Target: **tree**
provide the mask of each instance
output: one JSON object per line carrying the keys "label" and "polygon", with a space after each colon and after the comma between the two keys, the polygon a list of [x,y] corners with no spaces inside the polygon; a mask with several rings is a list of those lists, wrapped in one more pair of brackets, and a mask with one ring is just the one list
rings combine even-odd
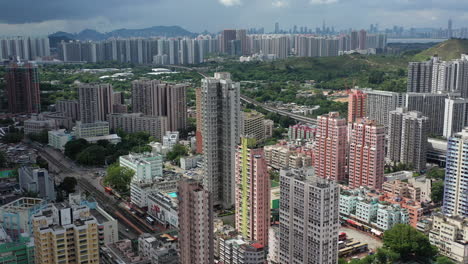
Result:
{"label": "tree", "polygon": [[91,145],[79,153],[76,157],[76,161],[81,164],[86,165],[104,165],[106,156],[106,149],[103,147],[99,145]]}
{"label": "tree", "polygon": [[445,177],[445,170],[441,168],[433,167],[435,168],[431,168],[426,174],[427,177],[433,179],[438,179],[443,180]]}
{"label": "tree", "polygon": [[28,135],[29,137],[32,141],[36,141],[43,144],[47,144],[48,142],[48,131],[46,130],[42,130],[41,132],[37,133],[32,133]]}
{"label": "tree", "polygon": [[106,176],[104,178],[104,184],[114,189],[121,194],[124,194],[128,193],[129,189],[129,185],[133,176],[135,172],[132,170],[126,167],[122,167],[117,164],[119,163],[115,163],[108,167]]}
{"label": "tree", "polygon": [[72,193],[75,192],[75,188],[77,184],[77,179],[74,177],[65,177],[63,181],[60,185],[61,189],[62,189],[68,193]]}
{"label": "tree", "polygon": [[84,139],[76,139],[78,140],[74,140],[67,142],[65,146],[64,145],[65,150],[64,152],[66,156],[74,160],[75,160],[78,154],[88,147],[89,143]]}
{"label": "tree", "polygon": [[442,202],[444,193],[444,182],[442,181],[434,181],[431,188],[431,199],[434,203],[438,203]]}
{"label": "tree", "polygon": [[187,148],[184,145],[180,144],[175,144],[172,149],[171,151],[166,154],[166,159],[177,163],[179,162],[180,157],[185,156],[188,154]]}
{"label": "tree", "polygon": [[428,237],[411,226],[406,224],[396,224],[392,229],[388,230],[384,233],[384,237],[383,241],[384,247],[394,252],[399,254],[402,261],[409,261],[413,260],[420,261],[425,261],[429,262],[437,253],[437,248],[436,248],[430,244]]}

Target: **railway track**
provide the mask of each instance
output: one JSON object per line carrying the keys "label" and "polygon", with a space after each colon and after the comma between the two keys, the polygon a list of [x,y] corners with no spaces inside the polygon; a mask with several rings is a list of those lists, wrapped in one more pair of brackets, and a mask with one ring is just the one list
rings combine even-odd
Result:
{"label": "railway track", "polygon": [[59,169],[63,174],[67,174],[74,177],[78,180],[78,185],[82,190],[86,191],[94,198],[101,208],[102,208],[114,217],[114,218],[122,220],[122,224],[140,234],[143,233],[154,233],[154,230],[143,223],[134,215],[124,208],[120,207],[120,202],[111,197],[109,197],[105,194],[99,190],[86,179],[83,177],[84,175],[78,172],[73,170],[62,163],[58,161],[51,155],[42,149],[38,149],[39,154],[55,167]]}

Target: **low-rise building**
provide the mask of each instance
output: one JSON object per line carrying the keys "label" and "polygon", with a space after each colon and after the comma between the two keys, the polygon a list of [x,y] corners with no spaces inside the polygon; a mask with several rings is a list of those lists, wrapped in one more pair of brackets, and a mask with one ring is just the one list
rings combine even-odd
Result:
{"label": "low-rise building", "polygon": [[436,246],[439,250],[439,254],[443,255],[453,260],[458,263],[464,264],[468,264],[468,219],[460,216],[448,216],[440,214],[436,214],[433,218],[433,224],[429,234],[429,239],[432,245]]}
{"label": "low-rise building", "polygon": [[0,218],[3,227],[10,237],[15,240],[19,238],[22,233],[27,233],[32,234],[32,225],[31,227],[32,216],[39,211],[47,206],[47,202],[43,199],[35,198],[23,197],[5,205],[0,208]]}
{"label": "low-rise building", "polygon": [[62,129],[58,130],[53,130],[48,132],[48,145],[59,150],[64,151],[64,150],[66,143],[67,143],[73,139],[73,135],[69,133],[67,133],[65,129]]}
{"label": "low-rise building", "polygon": [[382,185],[382,189],[383,191],[393,195],[407,198],[418,201],[421,201],[421,189],[410,184],[406,182],[403,182],[399,180],[394,180],[396,181],[386,182]]}
{"label": "low-rise building", "polygon": [[445,167],[446,163],[447,151],[448,147],[447,146],[447,140],[440,139],[428,138],[427,157],[427,162],[430,163],[434,163],[441,167]]}
{"label": "low-rise building", "polygon": [[153,183],[154,180],[163,176],[163,160],[161,155],[148,152],[146,153],[131,153],[128,155],[122,156],[119,158],[119,162],[120,166],[129,168],[135,172],[131,182],[146,183]]}
{"label": "low-rise building", "polygon": [[19,179],[19,183],[21,188],[26,191],[38,194],[38,197],[44,199],[48,201],[55,201],[56,197],[55,186],[54,178],[51,177],[46,169],[28,166],[23,166],[18,169]]}
{"label": "low-rise building", "polygon": [[37,115],[32,115],[30,119],[24,121],[24,134],[26,135],[39,133],[45,130],[54,130],[58,128],[58,126],[56,120],[52,119],[48,119],[43,116],[43,115],[39,114]]}
{"label": "low-rise building", "polygon": [[108,264],[151,264],[151,260],[148,257],[140,256],[137,251],[133,249],[132,241],[128,239],[124,239],[126,240],[121,240],[114,243],[108,244],[100,248],[101,258],[101,263]]}
{"label": "low-rise building", "polygon": [[202,162],[203,158],[203,156],[201,155],[194,155],[196,156],[192,156],[182,157],[180,159],[180,167],[184,170],[188,170],[194,168],[195,168]]}
{"label": "low-rise building", "polygon": [[117,131],[117,129],[121,129],[125,132],[129,133],[142,132],[147,132],[157,140],[162,141],[163,134],[168,130],[167,117],[163,116],[146,116],[141,113],[133,113],[129,114],[109,114],[108,117],[110,127],[113,131]]}
{"label": "low-rise building", "polygon": [[149,234],[145,233],[140,235],[138,239],[138,252],[140,256],[149,258],[152,264],[175,264],[179,263],[179,260],[177,250],[178,248],[177,239],[167,234],[165,234],[158,236],[153,236]]}
{"label": "low-rise building", "polygon": [[261,244],[253,241],[249,241],[245,239],[240,235],[236,231],[230,227],[224,226],[221,230],[217,230],[215,234],[215,256],[219,261],[220,263],[229,264],[245,263],[246,264],[265,264],[267,251],[265,247]]}
{"label": "low-rise building", "polygon": [[273,136],[274,122],[274,121],[269,119],[265,119],[263,123],[264,125],[265,134],[265,138],[271,138]]}
{"label": "low-rise building", "polygon": [[92,137],[105,136],[110,134],[109,131],[109,123],[104,121],[100,121],[92,123],[82,123],[81,121],[77,121],[76,123],[75,130],[75,137],[78,138],[88,138]]}
{"label": "low-rise building", "polygon": [[0,225],[0,263],[9,264],[25,264],[34,263],[34,242],[27,233],[23,233],[17,240],[13,240]]}
{"label": "low-rise building", "polygon": [[357,188],[359,189],[343,190],[341,191],[340,200],[340,216],[350,218],[368,226],[369,227],[373,227],[382,231],[385,231],[391,228],[396,224],[402,223],[406,224],[410,224],[415,227],[423,215],[423,210],[421,204],[407,198],[403,198],[389,193],[382,192],[382,193],[366,188]]}
{"label": "low-rise building", "polygon": [[261,142],[265,140],[265,132],[264,119],[264,115],[260,113],[255,111],[250,111],[252,112],[242,112],[241,114],[240,131],[241,136],[253,138],[255,138],[257,142]]}
{"label": "low-rise building", "polygon": [[315,126],[303,125],[298,124],[296,125],[290,126],[288,130],[288,136],[290,140],[305,140],[314,139],[316,134],[316,130],[317,130]]}
{"label": "low-rise building", "polygon": [[268,255],[267,258],[268,263],[277,264],[279,263],[279,225],[271,225],[269,229]]}
{"label": "low-rise building", "polygon": [[148,208],[147,213],[162,225],[173,228],[178,228],[178,217],[177,192],[171,192],[169,193],[161,191],[152,191],[148,196],[147,201]]}
{"label": "low-rise building", "polygon": [[297,169],[299,168],[312,166],[312,160],[311,156],[305,154],[290,150],[288,146],[278,145],[274,145],[270,146],[265,146],[264,149],[265,155],[265,159],[269,167],[276,169],[289,168]]}
{"label": "low-rise building", "polygon": [[90,143],[93,144],[97,143],[99,141],[103,140],[107,141],[112,144],[117,144],[121,142],[121,138],[116,134],[111,134],[107,135],[99,136],[88,137],[84,137],[85,140]]}
{"label": "low-rise building", "polygon": [[166,131],[166,133],[163,137],[162,143],[163,141],[163,146],[168,148],[169,150],[173,148],[173,146],[177,144],[179,141],[179,132],[177,131]]}

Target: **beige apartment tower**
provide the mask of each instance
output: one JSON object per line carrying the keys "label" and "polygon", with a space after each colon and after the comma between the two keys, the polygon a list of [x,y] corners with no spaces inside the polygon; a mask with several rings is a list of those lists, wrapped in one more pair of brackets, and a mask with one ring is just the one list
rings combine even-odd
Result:
{"label": "beige apartment tower", "polygon": [[107,116],[113,112],[113,87],[109,84],[82,84],[78,87],[79,103],[80,121],[83,123],[93,123],[97,121],[107,121]]}

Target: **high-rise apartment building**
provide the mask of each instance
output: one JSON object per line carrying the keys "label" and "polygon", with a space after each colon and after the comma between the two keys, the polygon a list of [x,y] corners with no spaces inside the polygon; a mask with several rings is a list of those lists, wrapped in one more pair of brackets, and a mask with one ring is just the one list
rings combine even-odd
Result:
{"label": "high-rise apartment building", "polygon": [[358,34],[359,40],[359,50],[363,50],[367,49],[367,45],[366,47],[367,41],[367,33],[364,29],[360,30]]}
{"label": "high-rise apartment building", "polygon": [[235,216],[236,230],[247,239],[259,242],[266,247],[268,244],[268,235],[270,223],[270,181],[263,149],[254,149],[252,148],[256,141],[255,139],[242,137],[240,145],[236,154],[236,198],[235,205],[236,211]]}
{"label": "high-rise apartment building", "polygon": [[426,155],[427,149],[428,127],[429,119],[421,114],[420,112],[412,111],[408,112],[406,108],[397,108],[397,110],[390,112],[389,134],[387,156],[393,162],[406,164],[412,166],[413,169],[420,171],[426,168]]}
{"label": "high-rise apartment building", "polygon": [[306,170],[280,170],[280,208],[279,255],[280,263],[328,264],[334,264],[338,262],[338,241],[339,219],[339,188],[336,182],[318,177],[313,174],[313,168]]}
{"label": "high-rise apartment building", "polygon": [[350,139],[349,162],[349,185],[353,188],[357,188],[363,186],[367,186],[376,189],[381,189],[384,180],[385,150],[385,128],[374,121],[366,118],[364,118],[355,123],[353,127]]}
{"label": "high-rise apartment building", "polygon": [[202,92],[201,88],[197,88],[195,89],[196,101],[196,135],[195,133],[196,139],[196,153],[200,154],[203,153],[203,149],[202,126]]}
{"label": "high-rise apartment building", "polygon": [[424,62],[410,62],[408,66],[408,73],[407,92],[428,93],[432,92],[433,68],[434,63],[439,63],[439,58],[435,56],[429,60]]}
{"label": "high-rise apartment building", "polygon": [[348,123],[355,123],[358,118],[362,118],[366,116],[366,108],[367,94],[360,90],[355,89],[352,92],[349,96],[348,103]]}
{"label": "high-rise apartment building", "polygon": [[345,180],[346,174],[346,160],[347,138],[347,128],[346,119],[340,117],[338,112],[332,112],[328,114],[320,116],[317,119],[316,143],[314,147],[314,156],[315,172],[318,177],[330,179],[337,181],[341,181]]}
{"label": "high-rise apartment building", "polygon": [[443,210],[444,214],[457,215],[468,217],[468,206],[465,202],[468,201],[468,194],[466,190],[468,189],[468,175],[464,172],[468,170],[468,158],[464,153],[468,151],[468,128],[464,128],[462,132],[456,134],[448,139],[448,144],[444,185],[444,191]]}
{"label": "high-rise apartment building", "polygon": [[420,112],[425,116],[429,118],[428,129],[429,135],[443,135],[444,119],[444,111],[441,109],[445,109],[445,99],[449,96],[446,94],[424,93],[406,93],[405,106],[409,111],[416,111]]}
{"label": "high-rise apartment building", "polygon": [[113,90],[112,85],[108,84],[80,84],[78,88],[80,120],[83,123],[93,123],[99,121],[107,121],[107,116],[112,113],[113,109]]}
{"label": "high-rise apartment building", "polygon": [[187,117],[186,91],[187,86],[183,84],[177,84],[175,85],[161,82],[157,80],[137,80],[132,82],[132,109],[134,113],[144,113],[145,115],[156,116],[167,116],[168,128],[171,131],[175,131],[186,127]]}
{"label": "high-rise apartment building", "polygon": [[398,93],[394,92],[383,91],[367,89],[362,90],[367,94],[366,109],[366,114],[368,118],[375,120],[379,124],[388,127],[388,122],[389,112],[394,110],[398,107],[403,106],[405,98],[403,94]]}
{"label": "high-rise apartment building", "polygon": [[226,29],[221,32],[221,35],[220,50],[223,54],[224,53],[230,54],[232,49],[232,41],[235,40],[236,40],[237,35],[237,31],[234,29]]}
{"label": "high-rise apartment building", "polygon": [[51,204],[46,208],[41,210],[39,213],[32,217],[32,227],[34,236],[35,254],[35,263],[39,264],[54,263],[80,263],[99,264],[99,253],[98,222],[86,206],[76,207],[70,207],[63,204],[59,204],[55,205]]}
{"label": "high-rise apartment building", "polygon": [[35,113],[39,113],[41,108],[40,99],[39,77],[37,65],[29,63],[18,63],[20,64],[12,63],[6,67],[6,73],[5,77],[6,83],[6,93],[8,100],[8,112],[16,114],[17,113],[22,113],[26,114]]}
{"label": "high-rise apartment building", "polygon": [[449,98],[451,97],[445,99],[444,123],[443,126],[443,136],[447,138],[453,136],[454,134],[462,131],[464,127],[468,125],[468,99],[460,98]]}
{"label": "high-rise apartment building", "polygon": [[178,198],[179,238],[178,236],[180,255],[180,264],[197,264],[214,263],[214,252],[213,201],[210,192],[203,188],[201,184],[191,180],[184,180],[179,182],[178,191]]}
{"label": "high-rise apartment building", "polygon": [[235,151],[240,139],[240,85],[232,81],[229,73],[215,73],[214,77],[206,78],[202,80],[202,125],[203,151],[204,155],[203,166],[205,176],[202,184],[211,192],[215,204],[220,204],[227,209],[234,205],[235,173]]}
{"label": "high-rise apartment building", "polygon": [[80,116],[80,109],[79,104],[77,100],[60,100],[55,103],[56,111],[61,113],[66,117],[71,118],[73,122],[74,121],[79,120]]}

